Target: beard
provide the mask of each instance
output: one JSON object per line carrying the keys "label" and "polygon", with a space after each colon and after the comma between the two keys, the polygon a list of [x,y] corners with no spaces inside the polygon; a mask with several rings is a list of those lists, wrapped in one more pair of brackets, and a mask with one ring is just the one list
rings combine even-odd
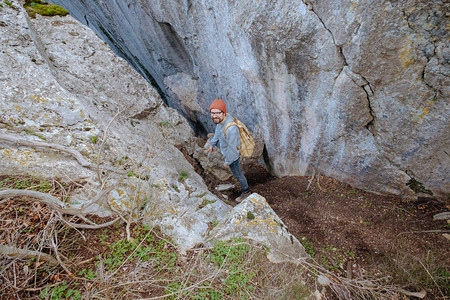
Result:
{"label": "beard", "polygon": [[220,124],[218,123],[222,122],[223,119],[222,119],[218,117],[214,117],[216,118],[212,118],[212,119],[215,124]]}

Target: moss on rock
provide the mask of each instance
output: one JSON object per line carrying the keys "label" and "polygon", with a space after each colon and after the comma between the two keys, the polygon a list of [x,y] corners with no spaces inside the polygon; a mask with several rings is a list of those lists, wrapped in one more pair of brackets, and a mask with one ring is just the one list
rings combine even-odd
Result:
{"label": "moss on rock", "polygon": [[69,14],[69,12],[65,9],[57,5],[49,3],[45,1],[37,0],[31,1],[33,0],[26,0],[23,6],[31,17],[34,18],[36,14],[39,14],[45,16],[65,16]]}

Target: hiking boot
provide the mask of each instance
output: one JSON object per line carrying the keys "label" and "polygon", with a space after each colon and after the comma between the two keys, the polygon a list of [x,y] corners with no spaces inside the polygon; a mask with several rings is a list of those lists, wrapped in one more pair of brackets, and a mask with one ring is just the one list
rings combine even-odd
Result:
{"label": "hiking boot", "polygon": [[251,194],[250,190],[249,191],[243,192],[242,192],[240,196],[235,199],[235,202],[240,203],[245,199]]}

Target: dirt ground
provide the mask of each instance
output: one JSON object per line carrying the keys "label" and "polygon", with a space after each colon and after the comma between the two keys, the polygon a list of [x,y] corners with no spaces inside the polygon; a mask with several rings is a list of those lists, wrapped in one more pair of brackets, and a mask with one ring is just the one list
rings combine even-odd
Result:
{"label": "dirt ground", "polygon": [[[450,233],[450,224],[445,220],[433,220],[433,215],[450,210],[450,202],[443,203],[431,198],[420,198],[416,201],[405,201],[397,197],[382,196],[363,191],[333,179],[322,176],[316,176],[308,189],[310,177],[299,176],[279,178],[271,176],[261,164],[253,163],[242,167],[252,191],[264,196],[269,204],[316,261],[337,275],[349,278],[367,278],[384,281],[388,284],[397,284],[410,291],[428,290],[426,299],[448,299],[450,292],[450,257],[449,252],[450,240],[443,235]],[[229,204],[236,205],[233,200],[240,194],[239,183],[233,178],[225,182],[219,180],[212,175],[204,175],[198,163],[191,158],[191,162],[213,192]],[[224,183],[232,183],[236,185],[233,189],[223,192],[216,191],[214,187]]]}

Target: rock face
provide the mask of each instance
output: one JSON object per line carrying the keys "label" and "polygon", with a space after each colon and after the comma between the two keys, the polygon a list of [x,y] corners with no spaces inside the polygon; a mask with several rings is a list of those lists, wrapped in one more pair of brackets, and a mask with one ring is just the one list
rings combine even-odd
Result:
{"label": "rock face", "polygon": [[154,85],[167,103],[184,114],[198,132],[212,131],[206,108],[214,98],[221,97],[227,101],[229,111],[242,120],[265,141],[265,161],[273,173],[280,176],[309,174],[313,168],[322,173],[366,190],[414,198],[420,191],[445,199],[450,191],[449,148],[449,50],[448,4],[443,1],[356,1],[345,0],[329,1],[318,0],[248,1],[157,1],[52,0],[70,11],[71,15],[89,26],[149,81]]}
{"label": "rock face", "polygon": [[[44,178],[55,184],[74,182],[80,187],[71,192],[68,201],[59,203],[66,208],[78,208],[76,213],[106,215],[117,212],[130,222],[140,222],[150,226],[157,226],[175,242],[181,252],[199,243],[230,237],[224,233],[214,239],[208,235],[216,224],[221,224],[220,228],[228,230],[238,237],[248,234],[250,238],[264,243],[272,249],[269,259],[297,261],[306,255],[300,243],[291,236],[284,225],[273,234],[267,231],[267,223],[253,223],[250,232],[226,223],[229,215],[237,215],[249,205],[240,205],[234,209],[209,192],[203,181],[176,146],[192,147],[192,151],[200,150],[189,145],[196,143],[191,127],[177,111],[166,106],[152,86],[123,60],[115,55],[108,46],[89,29],[70,17],[44,17],[37,15],[35,19],[30,19],[17,1],[11,1],[11,5],[0,7],[0,176],[19,176]],[[253,210],[257,219],[272,220],[282,223],[270,207]],[[268,206],[262,197],[254,194],[253,199]],[[293,258],[278,256],[284,253],[290,254]],[[92,205],[88,205],[92,199],[99,199]]]}

